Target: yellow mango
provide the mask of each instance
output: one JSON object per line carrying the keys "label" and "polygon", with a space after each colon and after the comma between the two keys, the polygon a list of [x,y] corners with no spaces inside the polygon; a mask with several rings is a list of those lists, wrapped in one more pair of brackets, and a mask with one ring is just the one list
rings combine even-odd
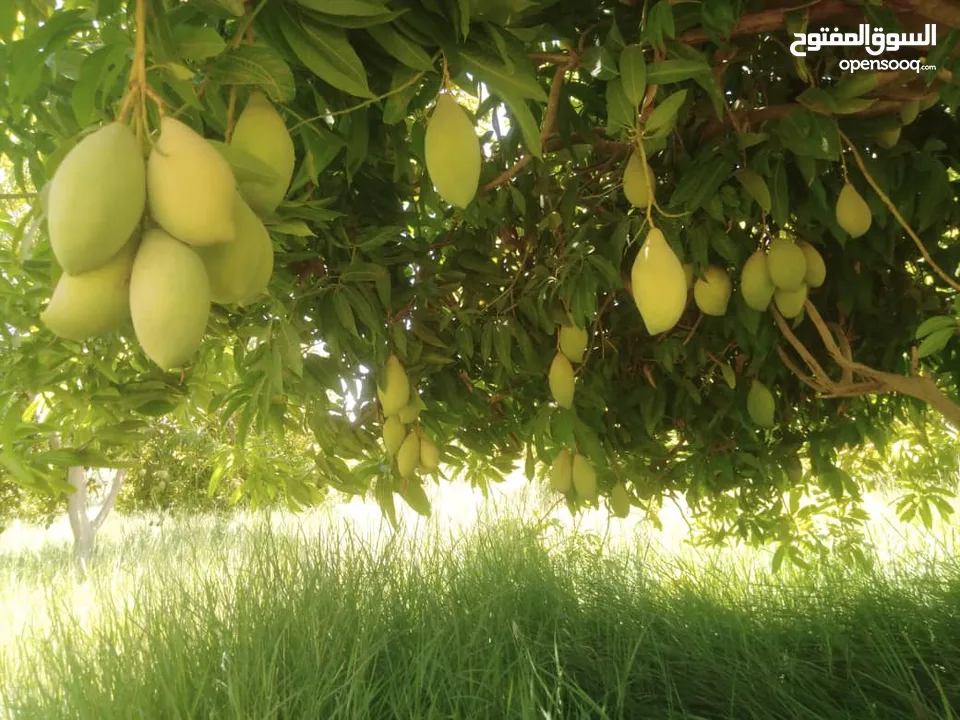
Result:
{"label": "yellow mango", "polygon": [[581,363],[588,344],[588,335],[586,329],[577,327],[572,325],[568,326],[560,326],[559,333],[559,346],[562,353],[572,362]]}
{"label": "yellow mango", "polygon": [[872,223],[872,214],[868,205],[852,184],[846,183],[838,197],[835,213],[837,222],[844,231],[854,238],[864,235],[869,229]]}
{"label": "yellow mango", "polygon": [[560,407],[572,408],[575,389],[575,375],[571,363],[563,353],[557,353],[551,365],[548,378],[549,388],[554,399]]}
{"label": "yellow mango", "polygon": [[633,296],[648,333],[654,335],[671,330],[681,318],[687,300],[687,285],[686,274],[680,261],[660,230],[655,228],[650,231],[633,264],[631,276]]}
{"label": "yellow mango", "polygon": [[50,241],[58,264],[70,275],[80,275],[100,267],[117,254],[129,240],[139,225],[146,204],[146,170],[141,146],[132,130],[120,121],[109,124],[85,137],[67,153],[54,173],[45,202]]}
{"label": "yellow mango", "polygon": [[95,269],[79,275],[62,274],[58,281],[49,303],[40,316],[41,321],[57,336],[78,342],[117,329],[130,315],[130,277],[134,259],[139,242],[139,236],[135,236],[115,255],[103,265]]}
{"label": "yellow mango", "polygon": [[694,299],[697,306],[704,314],[712,316],[720,316],[725,315],[732,292],[732,285],[728,274],[725,269],[711,264],[704,272],[704,277],[697,280],[694,286]]}
{"label": "yellow mango", "polygon": [[264,263],[268,254],[272,265],[273,254],[270,236],[262,222],[238,193],[234,206],[234,223],[236,230],[235,241],[208,246],[197,247],[196,251],[203,261],[208,274],[213,302],[226,305],[241,302],[250,295],[252,285],[262,271],[260,265]]}
{"label": "yellow mango", "polygon": [[623,178],[623,190],[625,196],[632,206],[643,209],[647,208],[653,196],[654,178],[651,170],[639,150],[635,149],[632,153],[625,168]]}
{"label": "yellow mango", "polygon": [[284,198],[291,182],[295,166],[295,147],[284,120],[267,97],[261,91],[254,91],[236,122],[230,144],[261,160],[280,177],[274,182],[245,181],[240,184],[240,191],[255,212],[262,215],[274,212]]}
{"label": "yellow mango", "polygon": [[385,417],[397,414],[408,404],[410,396],[410,384],[403,365],[395,355],[390,355],[383,369],[377,391],[383,412]]}
{"label": "yellow mango", "polygon": [[776,288],[770,276],[767,254],[762,250],[756,250],[745,263],[741,273],[741,282],[740,289],[747,306],[760,312],[765,312],[773,298]]}
{"label": "yellow mango", "polygon": [[776,287],[788,291],[795,291],[803,284],[807,269],[806,264],[806,257],[802,249],[791,238],[781,236],[774,239],[770,244],[767,254],[767,264],[770,277]]}
{"label": "yellow mango", "polygon": [[434,111],[427,125],[424,142],[425,158],[428,175],[440,196],[451,205],[463,208],[470,204],[477,191],[481,168],[482,154],[479,141],[472,122],[464,110],[450,94],[444,93],[438,97]]}
{"label": "yellow mango", "polygon": [[597,498],[597,481],[595,471],[587,458],[577,452],[573,457],[572,474],[572,479],[573,485],[578,495],[586,500],[595,501]]}
{"label": "yellow mango", "polygon": [[209,283],[203,262],[193,249],[177,240],[163,230],[153,229],[145,233],[133,263],[130,284],[130,310],[137,339],[147,356],[164,370],[183,366],[199,349],[206,329],[211,304]]}
{"label": "yellow mango", "polygon": [[191,246],[202,246],[233,241],[235,236],[234,209],[236,194],[236,182],[231,167],[219,152],[193,129],[176,119],[166,115],[161,122],[161,132],[155,143],[147,164],[147,195],[150,214],[161,228],[178,240]]}

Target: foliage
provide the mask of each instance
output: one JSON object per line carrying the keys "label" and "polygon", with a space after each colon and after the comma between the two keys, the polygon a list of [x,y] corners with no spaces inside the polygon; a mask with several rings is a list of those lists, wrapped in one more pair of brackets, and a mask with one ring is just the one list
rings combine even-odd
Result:
{"label": "foliage", "polygon": [[[128,464],[155,417],[227,427],[234,458],[289,434],[312,434],[321,448],[311,484],[359,494],[371,488],[389,517],[402,484],[380,448],[375,376],[390,353],[399,355],[425,403],[420,424],[441,446],[448,473],[479,486],[522,463],[529,477],[542,476],[561,447],[576,447],[596,468],[601,496],[623,478],[636,505],[670,493],[684,495],[712,536],[766,542],[782,538],[789,493],[825,486],[836,499],[857,500],[857,482],[839,464],[844,448],[888,445],[901,422],[915,423],[924,405],[890,378],[921,383],[940,412],[955,413],[960,365],[955,324],[930,319],[956,316],[960,168],[958,24],[946,5],[913,12],[873,5],[816,18],[747,0],[636,3],[541,0],[262,0],[251,7],[227,0],[144,0],[146,57],[135,52],[136,2],[72,0],[58,9],[16,0],[0,13],[0,146],[17,192],[37,192],[84,131],[118,115],[132,63],[145,60],[146,80],[164,108],[214,140],[225,138],[250,89],[259,88],[281,108],[296,143],[297,169],[287,200],[266,220],[275,244],[276,266],[269,299],[238,309],[215,308],[201,354],[181,373],[162,373],[138,351],[130,328],[80,345],[56,339],[36,321],[57,276],[37,201],[28,212],[12,201],[0,246],[0,384],[0,461],[11,477],[32,490],[61,493],[63,466]],[[713,263],[734,277],[760,242],[785,229],[814,244],[826,260],[827,281],[810,296],[815,309],[790,327],[747,307],[737,290],[724,317],[700,317],[692,301],[676,329],[652,338],[646,333],[629,292],[629,270],[651,220],[698,273]],[[485,155],[477,198],[461,211],[439,200],[424,168],[424,123],[447,74],[459,100],[473,112]],[[925,58],[937,71],[845,74],[838,64],[858,50],[834,47],[794,58],[787,45],[807,22],[870,23],[900,32],[937,22],[938,41]],[[784,360],[799,343],[818,356],[825,324],[834,322],[862,368],[878,370],[857,385],[818,374],[844,397],[825,399]],[[546,375],[555,350],[557,322],[567,315],[591,332],[572,410],[551,406]],[[656,178],[656,205],[645,214],[630,208],[619,186],[628,155],[642,147]],[[838,227],[833,205],[848,176],[873,212],[872,229],[853,241]],[[774,390],[777,426],[759,430],[748,418],[745,398],[754,378]],[[226,153],[238,176],[258,171],[243,155]],[[811,469],[800,481],[787,472],[799,452]],[[882,148],[878,134],[903,126],[898,144]],[[917,100],[926,108],[914,120],[902,109]],[[301,500],[278,479],[269,484],[284,496]],[[158,127],[158,106],[147,103],[149,126]],[[920,337],[923,357],[911,364],[911,347]],[[49,448],[53,433],[65,435],[62,450]]]}

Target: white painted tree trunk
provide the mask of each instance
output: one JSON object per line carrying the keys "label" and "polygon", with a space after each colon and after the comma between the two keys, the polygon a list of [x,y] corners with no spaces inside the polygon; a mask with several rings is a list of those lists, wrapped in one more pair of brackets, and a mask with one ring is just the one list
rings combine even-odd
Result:
{"label": "white painted tree trunk", "polygon": [[101,527],[114,506],[120,490],[127,474],[125,469],[116,470],[106,497],[102,506],[94,519],[90,519],[87,505],[88,501],[85,468],[75,466],[68,469],[68,483],[76,489],[68,498],[68,516],[74,538],[74,549],[81,574],[86,575],[86,568],[93,550],[97,532]]}

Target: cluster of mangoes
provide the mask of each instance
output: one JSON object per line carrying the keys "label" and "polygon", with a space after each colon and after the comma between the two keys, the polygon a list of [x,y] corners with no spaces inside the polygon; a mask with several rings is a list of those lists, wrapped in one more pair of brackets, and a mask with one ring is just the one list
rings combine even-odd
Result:
{"label": "cluster of mangoes", "polygon": [[282,118],[264,94],[254,91],[236,123],[230,144],[264,162],[275,174],[270,182],[237,182],[232,169],[221,153],[188,125],[172,117],[164,117],[146,162],[141,144],[131,127],[117,120],[84,137],[65,157],[57,168],[46,192],[45,208],[52,250],[63,272],[40,319],[55,335],[78,342],[119,328],[130,318],[138,342],[148,357],[164,370],[183,366],[199,349],[206,330],[212,303],[227,305],[251,303],[265,292],[274,267],[272,240],[260,217],[274,212],[287,192],[295,165],[295,147]]}

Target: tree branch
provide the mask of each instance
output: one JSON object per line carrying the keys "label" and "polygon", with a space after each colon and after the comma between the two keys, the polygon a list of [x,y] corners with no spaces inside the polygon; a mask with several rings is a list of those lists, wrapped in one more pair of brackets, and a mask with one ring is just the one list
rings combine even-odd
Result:
{"label": "tree branch", "polygon": [[92,523],[94,530],[99,530],[114,506],[122,486],[128,473],[127,469],[118,469],[116,471],[106,498]]}
{"label": "tree branch", "polygon": [[[960,406],[952,400],[939,388],[931,377],[924,375],[906,376],[875,369],[852,360],[850,347],[845,336],[835,339],[826,323],[813,303],[808,299],[805,303],[805,309],[832,359],[844,370],[844,380],[856,373],[866,380],[858,383],[833,381],[820,371],[812,378],[802,373],[785,355],[781,347],[777,350],[785,364],[800,380],[820,393],[822,398],[852,397],[873,394],[897,393],[921,400],[940,412],[943,417],[955,427],[960,428]],[[819,367],[808,350],[794,334],[775,307],[770,309],[783,335],[811,368]]]}
{"label": "tree branch", "polygon": [[[565,56],[566,62],[556,68],[552,82],[544,119],[543,127],[540,134],[541,150],[545,147],[547,138],[553,133],[553,128],[558,113],[560,97],[566,72],[576,66],[580,58],[574,55]],[[533,154],[526,153],[511,167],[483,186],[480,191],[485,192],[509,181],[533,159]]]}

